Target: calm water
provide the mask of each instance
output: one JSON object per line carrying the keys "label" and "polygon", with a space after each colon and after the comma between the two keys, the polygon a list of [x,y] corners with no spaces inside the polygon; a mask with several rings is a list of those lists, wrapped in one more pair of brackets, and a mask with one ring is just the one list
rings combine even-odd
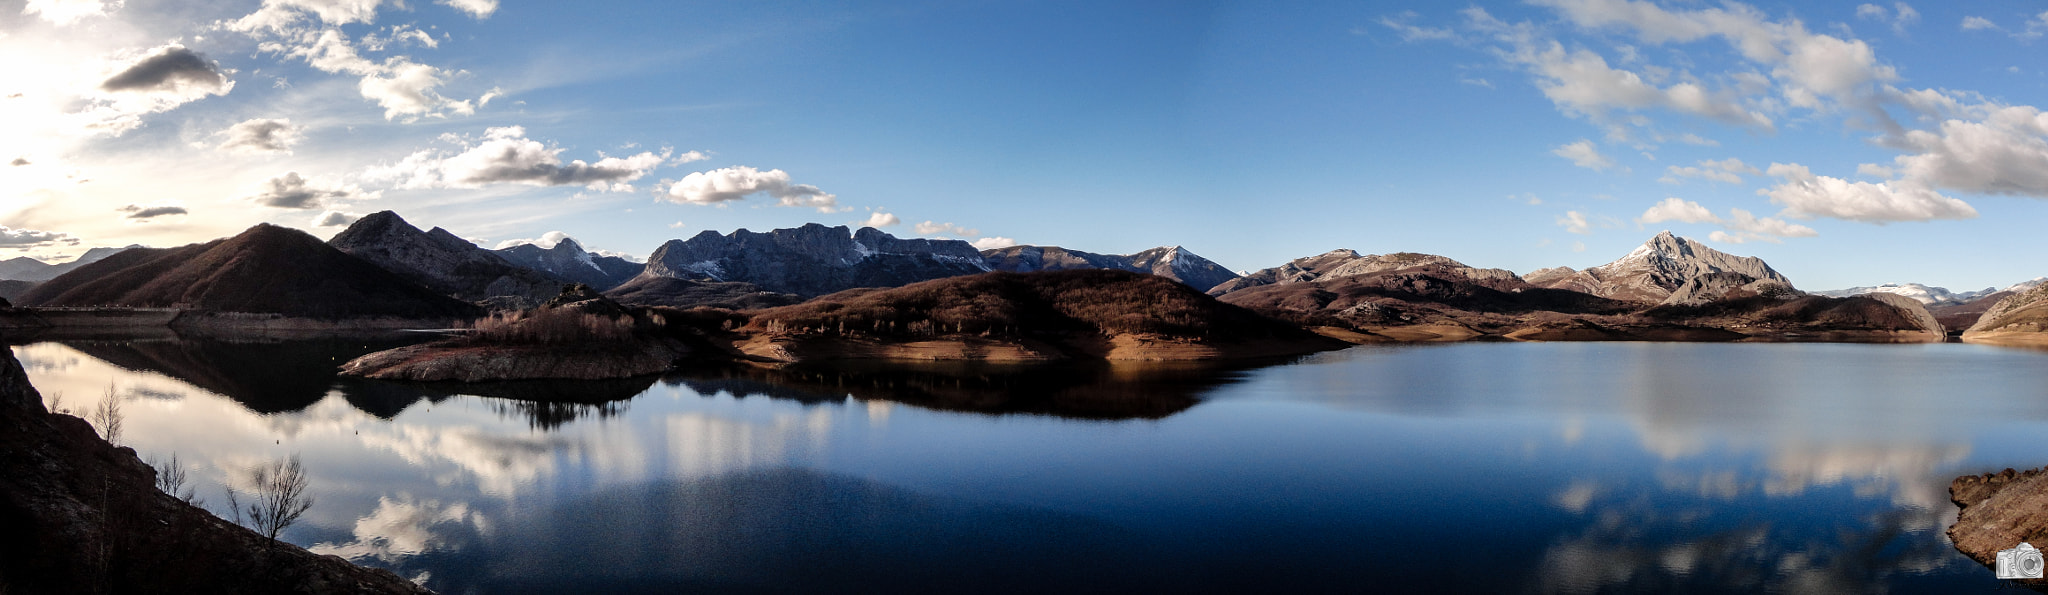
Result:
{"label": "calm water", "polygon": [[1955,553],[1941,532],[1955,517],[1945,487],[1956,474],[2048,464],[2048,353],[1959,345],[1703,344],[1573,343],[1363,347],[1257,369],[1038,369],[1016,374],[984,369],[705,370],[637,382],[449,388],[335,380],[330,366],[374,345],[251,345],[158,341],[45,343],[14,348],[39,388],[81,411],[111,391],[126,404],[125,442],[147,456],[185,460],[210,507],[223,502],[222,486],[258,460],[299,452],[313,477],[314,508],[286,537],[301,546],[393,570],[447,593],[647,590],[1132,591],[1412,590],[1557,593],[1650,591],[1983,592],[1999,589],[1989,570]]}

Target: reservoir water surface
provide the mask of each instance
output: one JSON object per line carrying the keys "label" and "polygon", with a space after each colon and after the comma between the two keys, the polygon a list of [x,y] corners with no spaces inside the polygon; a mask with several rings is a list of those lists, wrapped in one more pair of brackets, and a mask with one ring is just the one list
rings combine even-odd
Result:
{"label": "reservoir water surface", "polygon": [[1956,553],[1942,533],[1956,515],[1945,489],[1955,475],[2048,465],[2048,353],[1971,345],[1496,343],[1356,348],[1258,367],[884,367],[699,370],[627,382],[448,387],[336,379],[332,366],[379,345],[327,343],[244,344],[183,341],[48,342],[14,347],[38,389],[76,413],[109,396],[123,400],[123,443],[158,461],[176,455],[190,470],[206,506],[219,511],[242,470],[270,458],[299,454],[312,478],[313,508],[282,537],[303,547],[394,571],[446,593],[725,591],[1044,592],[1452,591],[1552,593],[1718,591],[1949,593],[1999,590],[1990,570]]}

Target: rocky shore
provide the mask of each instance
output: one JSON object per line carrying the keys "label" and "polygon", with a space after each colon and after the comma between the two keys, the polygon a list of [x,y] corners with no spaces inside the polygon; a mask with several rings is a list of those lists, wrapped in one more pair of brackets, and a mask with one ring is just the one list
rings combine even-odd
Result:
{"label": "rocky shore", "polygon": [[[1997,473],[1957,477],[1950,486],[1951,499],[1960,509],[1956,522],[1948,528],[1947,535],[1958,551],[1989,567],[1995,566],[1997,551],[2014,547],[2021,542],[2048,545],[2048,468],[2019,471],[2009,468]],[[2040,592],[2048,592],[2048,580],[2035,579],[2013,581]]]}
{"label": "rocky shore", "polygon": [[133,450],[106,443],[83,419],[48,412],[12,353],[0,349],[0,593],[425,593],[429,591],[388,572],[360,567],[336,557],[315,555],[288,543],[276,543],[155,488],[155,471],[139,459]]}

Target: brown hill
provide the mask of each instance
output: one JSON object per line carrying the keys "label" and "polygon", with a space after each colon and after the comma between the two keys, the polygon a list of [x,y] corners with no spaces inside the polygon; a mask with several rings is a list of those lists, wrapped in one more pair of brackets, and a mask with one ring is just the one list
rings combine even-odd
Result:
{"label": "brown hill", "polygon": [[1962,341],[2022,345],[2048,346],[2048,318],[2048,282],[2031,289],[2001,298],[1983,313],[1976,323],[1967,329],[1962,335]]}
{"label": "brown hill", "polygon": [[268,313],[322,319],[385,317],[429,319],[470,318],[481,314],[478,308],[432,292],[369,263],[340,252],[304,232],[261,223],[234,237],[169,249],[135,249],[124,251],[43,283],[21,297],[26,306],[66,306],[169,307],[226,312]]}
{"label": "brown hill", "polygon": [[751,283],[686,279],[643,274],[605,291],[605,295],[623,304],[685,308],[694,307],[712,307],[739,310],[766,308],[790,305],[803,301],[801,297],[791,294],[771,292]]}
{"label": "brown hill", "polygon": [[1226,302],[1309,326],[1338,326],[1356,330],[1379,326],[1397,326],[1448,322],[1484,326],[1510,324],[1516,315],[1544,312],[1575,314],[1621,314],[1639,306],[1568,290],[1538,288],[1509,279],[1474,279],[1458,267],[1433,264],[1324,279],[1254,286],[1233,290],[1220,298]]}
{"label": "brown hill", "polygon": [[846,358],[873,359],[976,359],[1009,360],[1099,359],[1215,359],[1307,353],[1336,347],[1341,344],[1215,299],[1165,277],[1117,270],[1071,270],[1030,273],[999,272],[929,281],[892,289],[855,289],[820,297],[802,304],[753,312],[741,331],[755,336],[738,347],[750,355],[787,360]]}

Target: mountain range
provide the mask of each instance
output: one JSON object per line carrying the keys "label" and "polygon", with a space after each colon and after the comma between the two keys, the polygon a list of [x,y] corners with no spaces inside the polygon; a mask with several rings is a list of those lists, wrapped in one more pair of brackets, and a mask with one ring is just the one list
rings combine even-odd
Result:
{"label": "mountain range", "polygon": [[[277,232],[256,227],[236,238],[173,249],[136,249],[92,255],[104,260],[64,273],[21,294],[22,305],[181,305],[199,308],[345,316],[357,311],[313,292],[294,308],[231,298],[215,286],[266,292],[243,281],[176,269],[176,263],[201,259],[238,267],[279,266],[326,272],[342,286],[368,280],[353,263],[366,264],[425,294],[498,309],[531,307],[579,283],[626,304],[674,307],[713,306],[736,310],[772,309],[851,289],[900,287],[925,281],[995,272],[1128,271],[1170,279],[1214,298],[1304,325],[1373,333],[1400,326],[1435,325],[1451,335],[1502,334],[1583,323],[1641,330],[1656,325],[1729,324],[1763,330],[1871,330],[1895,323],[1926,331],[1970,326],[1978,315],[2028,284],[2001,291],[1960,293],[1908,284],[1805,294],[1761,259],[1724,253],[1664,231],[1615,261],[1581,270],[1561,266],[1518,275],[1509,270],[1474,267],[1444,256],[1414,253],[1366,254],[1343,248],[1240,275],[1176,245],[1125,255],[1094,253],[1054,246],[1016,246],[981,251],[960,240],[899,238],[877,229],[815,224],[768,231],[706,232],[664,243],[642,264],[593,252],[566,236],[547,247],[528,243],[489,251],[438,226],[423,231],[389,210],[364,217],[325,243],[348,260],[300,255],[306,262],[206,255],[224,246],[253,253],[248,244],[297,246],[304,238],[279,239]],[[434,306],[413,303],[397,310],[448,312],[446,301]],[[1923,324],[1930,312],[1942,325]],[[270,273],[288,279],[298,271]]]}
{"label": "mountain range", "polygon": [[378,266],[338,251],[305,232],[261,223],[234,237],[168,249],[137,248],[125,250],[36,286],[22,297],[23,303],[38,306],[168,307],[228,312],[261,313],[324,319],[376,317],[449,319],[473,317],[481,313],[479,308],[430,291]]}
{"label": "mountain range", "polygon": [[72,261],[53,265],[27,256],[0,260],[0,280],[39,282],[51,279],[87,264],[93,263],[124,250],[143,247],[139,245],[131,245],[121,248],[98,247],[90,249]]}
{"label": "mountain range", "polygon": [[981,251],[981,255],[991,270],[1022,272],[1097,269],[1147,273],[1175,280],[1198,290],[1205,290],[1238,278],[1237,274],[1179,246],[1153,248],[1130,255],[1110,255],[1071,250],[1055,246],[1036,246],[1025,245]]}

